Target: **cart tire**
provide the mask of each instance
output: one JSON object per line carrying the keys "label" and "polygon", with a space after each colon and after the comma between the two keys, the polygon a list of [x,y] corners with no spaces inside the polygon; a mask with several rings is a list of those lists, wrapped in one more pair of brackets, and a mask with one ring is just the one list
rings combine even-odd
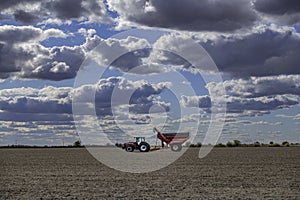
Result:
{"label": "cart tire", "polygon": [[142,142],[139,146],[140,153],[141,152],[146,152],[150,151],[150,145],[148,143],[144,142]]}
{"label": "cart tire", "polygon": [[128,152],[133,152],[134,150],[135,149],[131,146],[128,146],[124,149]]}
{"label": "cart tire", "polygon": [[174,143],[176,144],[171,144],[170,147],[171,145],[171,150],[177,152],[181,151],[182,147],[182,145],[180,144]]}

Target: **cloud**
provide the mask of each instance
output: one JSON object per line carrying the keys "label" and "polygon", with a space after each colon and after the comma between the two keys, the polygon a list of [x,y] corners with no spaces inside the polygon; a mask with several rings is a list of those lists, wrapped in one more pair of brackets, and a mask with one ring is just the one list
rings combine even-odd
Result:
{"label": "cloud", "polygon": [[40,90],[33,88],[23,88],[5,89],[0,91],[1,96],[0,97],[0,110],[18,113],[63,113],[70,114],[72,113],[71,104],[71,98],[70,96],[71,88],[57,88],[49,86]]}
{"label": "cloud", "polygon": [[13,17],[17,21],[24,24],[35,24],[42,21],[47,22],[48,19],[55,18],[59,21],[77,20],[80,21],[91,22],[112,23],[113,21],[111,17],[107,14],[105,5],[102,1],[86,0],[46,0],[42,1],[34,0],[21,0],[17,1],[13,0],[11,1],[2,1],[0,4],[0,10],[3,15]]}
{"label": "cloud", "polygon": [[224,1],[218,0],[213,1],[207,0],[200,1],[194,0],[187,0],[183,1],[179,0],[141,0],[127,1],[111,0],[107,2],[110,9],[117,12],[120,16],[119,21],[119,26],[137,24],[152,27],[158,27],[175,29],[179,30],[198,31],[208,30],[211,31],[233,31],[239,29],[248,27],[253,25],[257,19],[257,16],[251,6],[251,1],[245,0],[222,0]]}
{"label": "cloud", "polygon": [[23,23],[24,24],[33,24],[37,22],[38,22],[39,18],[36,16],[23,10],[16,10],[13,15],[16,21],[19,22]]}
{"label": "cloud", "polygon": [[300,120],[300,114],[290,115],[281,114],[277,114],[276,116],[275,114],[275,117],[282,118],[291,119],[296,120]]}
{"label": "cloud", "polygon": [[253,121],[255,122],[251,122],[248,124],[245,125],[269,125],[276,126],[284,124],[281,122],[274,122],[274,123],[263,121]]}
{"label": "cloud", "polygon": [[[13,113],[26,113],[43,114],[47,113],[56,114],[72,114],[72,101],[74,97],[76,103],[81,103],[82,106],[89,106],[88,104],[95,101],[96,112],[100,115],[111,115],[111,106],[112,94],[115,89],[120,91],[118,98],[122,99],[125,94],[129,92],[134,91],[130,99],[127,103],[130,107],[130,111],[134,113],[149,113],[149,108],[155,104],[163,105],[168,111],[168,104],[157,100],[154,96],[160,94],[170,83],[165,83],[151,84],[145,81],[131,81],[124,78],[116,77],[111,77],[106,79],[101,79],[97,84],[91,85],[84,85],[78,88],[74,89],[70,87],[55,87],[49,86],[41,89],[31,88],[24,88],[4,89],[0,90],[0,110]],[[95,100],[87,99],[88,93],[95,91]],[[116,100],[116,106],[122,106],[125,102]]]}
{"label": "cloud", "polygon": [[257,0],[254,2],[254,6],[256,10],[266,15],[267,19],[272,21],[276,21],[281,23],[290,25],[299,24],[300,22],[300,2],[297,0],[284,0],[286,1],[278,0]]}
{"label": "cloud", "polygon": [[200,44],[199,45],[187,35],[180,35],[171,33],[173,34],[164,35],[157,40],[153,46],[153,50],[149,56],[149,61],[157,63],[162,65],[171,66],[168,68],[173,70],[177,69],[193,71],[196,65],[198,67],[203,71],[215,71],[215,65],[207,53]]}
{"label": "cloud", "polygon": [[[269,111],[278,109],[291,106],[298,104],[298,100],[297,96],[289,95],[277,95],[273,96],[268,96],[252,98],[244,98],[240,97],[228,96],[219,97],[218,101],[227,103],[227,108],[226,112],[231,113],[240,113],[247,116],[252,116],[258,113],[265,114],[265,111],[269,112]],[[207,96],[182,96],[181,102],[184,106],[189,107],[198,107],[206,111],[206,112],[210,112],[210,106],[211,99]]]}
{"label": "cloud", "polygon": [[[169,87],[169,83],[165,83],[151,84],[143,80],[139,81],[131,81],[124,78],[116,77],[111,77],[106,79],[102,79],[95,85],[85,85],[75,90],[73,98],[74,98],[76,103],[85,102],[92,102],[93,100],[87,98],[91,92],[95,91],[95,102],[96,110],[97,114],[102,115],[112,115],[112,101],[114,104],[114,109],[122,109],[121,107],[125,105],[129,107],[130,112],[142,114],[149,113],[151,107],[156,104],[163,106],[167,110],[169,109],[169,105],[156,99],[154,95],[158,95],[167,87]],[[132,94],[128,102],[123,101],[127,96],[127,94]],[[118,96],[112,99],[113,92]]]}
{"label": "cloud", "polygon": [[19,43],[37,41],[41,41],[47,39],[51,37],[58,37],[56,38],[63,37],[67,37],[67,35],[62,31],[58,29],[50,28],[52,29],[43,30],[39,28],[36,28],[32,26],[20,26],[6,25],[2,25],[0,29],[0,41],[8,45],[13,45]]}
{"label": "cloud", "polygon": [[228,112],[234,112],[241,113],[246,110],[266,111],[273,110],[298,104],[298,100],[296,96],[280,95],[275,95],[277,96],[260,97],[254,98],[250,98],[230,97],[226,98]]}
{"label": "cloud", "polygon": [[[129,69],[147,62],[155,64],[151,66],[160,66],[159,71],[165,71],[178,69],[193,72],[195,67],[200,67],[201,71],[206,72],[215,71],[215,63],[219,71],[226,75],[234,77],[240,77],[247,78],[253,76],[265,76],[287,74],[300,74],[300,70],[299,66],[300,60],[300,35],[294,28],[286,27],[280,27],[272,24],[257,26],[248,32],[231,34],[201,33],[190,33],[190,35],[180,35],[173,33],[164,35],[153,44],[153,50],[145,51],[141,51],[138,53],[132,53],[120,58],[121,63]],[[187,56],[183,59],[179,54],[183,52]],[[191,43],[191,37],[195,39]],[[195,46],[198,42],[199,46]],[[128,70],[124,66],[125,71]],[[168,48],[168,51],[163,50]]]}
{"label": "cloud", "polygon": [[[103,66],[107,66],[109,65],[119,69],[119,70],[127,72],[138,66],[143,65],[143,59],[148,57],[150,53],[150,44],[146,39],[129,36],[128,38],[122,39],[109,38],[101,43],[95,48],[91,54],[93,60],[94,58],[98,64],[98,65]],[[151,69],[148,70],[151,71]]]}
{"label": "cloud", "polygon": [[273,25],[263,25],[255,28],[250,32],[245,34],[227,35],[221,35],[212,37],[210,40],[199,40],[199,42],[207,51],[214,60],[220,71],[239,77],[260,76],[264,76],[284,74],[300,74],[300,70],[299,66],[300,60],[299,53],[300,55],[300,35],[294,28],[280,27]]}
{"label": "cloud", "polygon": [[[116,39],[112,38],[105,40],[95,35],[95,30],[91,29],[90,30],[80,29],[79,32],[87,37],[85,44],[72,47],[65,46],[46,48],[39,43],[44,40],[50,37],[68,37],[62,31],[55,29],[41,30],[41,29],[28,26],[20,27],[7,25],[0,28],[0,47],[1,55],[0,68],[0,78],[6,78],[12,76],[27,78],[34,78],[56,80],[61,80],[75,77],[80,66],[89,51],[95,47],[97,47],[91,55],[97,62],[101,66],[112,66],[122,71],[140,74],[158,73],[178,69],[193,71],[195,67],[185,59],[171,52],[163,51],[163,49],[173,49],[174,52],[183,51],[188,55],[188,60],[192,60],[194,65],[202,67],[202,70],[211,70],[215,68],[213,63],[207,53],[212,57],[221,72],[237,77],[263,76],[285,74],[300,74],[298,64],[300,61],[298,54],[300,54],[300,34],[296,32],[294,28],[280,27],[273,25],[265,25],[254,28],[251,32],[240,34],[212,34],[211,37],[201,38],[201,35],[195,35],[195,40],[205,48],[200,55],[194,49],[194,44],[186,42],[189,36],[179,36],[175,34],[165,35],[158,39],[153,46],[155,50],[152,50],[147,40],[130,36],[124,39]],[[17,58],[12,61],[11,57]],[[113,60],[113,63],[108,63]]]}
{"label": "cloud", "polygon": [[[58,81],[75,77],[82,63],[89,54],[101,67],[110,65],[123,71],[129,71],[138,66],[143,65],[143,67],[132,73],[147,73],[160,72],[161,70],[157,64],[152,70],[152,65],[144,64],[142,60],[149,55],[149,48],[150,44],[144,39],[133,37],[129,37],[125,39],[114,39],[112,38],[105,40],[96,35],[96,31],[92,29],[87,30],[82,28],[78,32],[86,36],[86,41],[82,45],[72,46],[62,46],[44,47],[41,42],[51,37],[68,37],[62,31],[55,29],[42,30],[31,26],[8,26],[6,25],[0,28],[0,78],[19,77],[31,79],[45,79]],[[121,58],[117,56],[122,55]],[[92,53],[90,51],[94,49]],[[14,59],[9,59],[13,57]]]}
{"label": "cloud", "polygon": [[206,108],[211,108],[212,105],[210,97],[207,95],[203,96],[182,96],[181,99],[181,104],[186,107],[195,107]]}
{"label": "cloud", "polygon": [[[223,83],[219,83],[209,82],[206,86],[210,94],[214,94],[215,102],[225,102],[227,106],[227,112],[232,113],[241,113],[246,116],[251,116],[259,114],[268,114],[272,110],[288,107],[298,104],[298,98],[300,94],[300,75],[283,75],[279,76],[257,77],[252,77],[248,79],[236,79],[224,81]],[[203,96],[182,96],[181,100],[181,104],[187,107],[198,107],[210,113],[210,108],[214,101],[211,101],[210,96],[205,95]],[[227,95],[223,95],[220,91],[223,91],[224,87]]]}
{"label": "cloud", "polygon": [[[300,75],[283,75],[279,76],[257,77],[252,77],[248,79],[238,79],[228,80],[222,83],[209,82],[206,86],[210,94],[214,94],[214,101],[211,101],[211,97],[207,95],[197,96],[182,96],[181,100],[181,104],[186,107],[198,107],[207,112],[211,112],[210,110],[214,104],[214,102],[224,102],[227,106],[227,113],[238,113],[239,116],[253,116],[265,114],[269,114],[273,110],[293,106],[298,104],[298,98],[300,94]],[[219,91],[223,91],[224,87],[226,91],[226,95],[224,95]]]}
{"label": "cloud", "polygon": [[279,76],[256,77],[252,77],[248,79],[238,79],[228,80],[222,83],[208,83],[206,87],[207,87],[210,92],[217,94],[219,90],[220,90],[224,87],[228,95],[237,97],[252,98],[265,96],[289,94],[294,95],[300,95],[300,75],[281,75]]}
{"label": "cloud", "polygon": [[72,47],[64,46],[47,48],[40,44],[41,42],[51,37],[68,37],[61,30],[51,29],[44,30],[30,26],[17,26],[5,25],[0,28],[0,72],[1,78],[6,78],[12,76],[16,77],[44,79],[57,80],[61,80],[75,77],[78,70],[81,64],[84,60],[87,52],[99,44],[102,39],[95,35],[90,35],[84,44]]}

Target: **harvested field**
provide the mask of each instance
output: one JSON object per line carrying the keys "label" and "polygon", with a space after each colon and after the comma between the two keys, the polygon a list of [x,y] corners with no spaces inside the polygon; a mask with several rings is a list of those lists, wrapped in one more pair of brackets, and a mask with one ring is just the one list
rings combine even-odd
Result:
{"label": "harvested field", "polygon": [[161,170],[143,174],[133,174],[121,172],[111,169],[100,163],[95,159],[84,148],[14,149],[0,149],[0,178],[1,182],[0,193],[0,199],[238,199],[299,199],[300,177],[300,147],[262,148],[216,148],[204,159],[197,159],[199,149],[195,148],[189,150],[173,164]]}

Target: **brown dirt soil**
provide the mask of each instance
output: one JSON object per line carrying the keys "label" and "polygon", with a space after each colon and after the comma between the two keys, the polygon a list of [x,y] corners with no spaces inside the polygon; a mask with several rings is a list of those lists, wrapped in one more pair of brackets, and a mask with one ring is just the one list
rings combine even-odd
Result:
{"label": "brown dirt soil", "polygon": [[79,148],[53,149],[0,149],[0,199],[239,199],[299,199],[300,177],[300,147],[293,147],[289,148],[216,148],[204,159],[197,159],[199,149],[190,149],[176,162],[161,170],[144,174],[133,174],[120,172],[109,168],[98,162],[84,149]]}

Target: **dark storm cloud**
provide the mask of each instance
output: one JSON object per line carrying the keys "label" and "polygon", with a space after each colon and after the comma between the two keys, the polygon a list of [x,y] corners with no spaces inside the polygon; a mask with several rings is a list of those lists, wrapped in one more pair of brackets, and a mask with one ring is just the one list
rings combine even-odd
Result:
{"label": "dark storm cloud", "polygon": [[[194,34],[194,40],[207,50],[202,54],[194,50],[195,48],[195,43],[189,43],[184,41],[189,41],[189,36],[180,41],[181,37],[174,34],[162,36],[153,46],[158,49],[172,49],[176,52],[188,52],[189,56],[189,60],[193,61],[193,64],[201,68],[201,70],[208,71],[213,69],[210,60],[205,58],[210,56],[218,67],[218,70],[235,78],[241,77],[248,78],[252,76],[263,76],[296,74],[300,74],[300,35],[294,28],[284,27],[279,27],[275,25],[262,25],[254,28],[250,31],[245,33],[229,34],[213,34],[200,33]],[[172,66],[172,68],[178,68],[188,70],[192,72],[194,68],[189,62],[170,52],[158,50],[153,50],[150,55],[151,61]]]}
{"label": "dark storm cloud", "polygon": [[54,13],[55,13],[55,16],[62,19],[67,19],[76,18],[80,17],[85,10],[82,6],[82,0],[61,0],[59,1],[54,1],[46,3],[45,7],[46,7]]}
{"label": "dark storm cloud", "polygon": [[[31,52],[24,51],[23,49],[15,50],[17,49],[12,49],[6,46],[5,44],[1,43],[0,44],[0,78],[7,78],[14,72],[18,72],[20,71],[20,67],[18,61],[19,60],[28,60],[33,58],[35,56],[31,54]],[[10,59],[12,58],[18,58],[16,59]]]}
{"label": "dark storm cloud", "polygon": [[[80,33],[86,35],[86,42],[81,45],[71,47],[65,46],[44,47],[41,42],[51,37],[67,37],[69,36],[57,29],[50,29],[44,30],[30,26],[19,26],[5,25],[0,28],[0,78],[6,78],[11,76],[18,77],[36,79],[45,79],[58,81],[75,77],[77,72],[88,53],[97,46],[94,57],[100,66],[104,66],[111,65],[123,71],[128,71],[137,66],[142,65],[142,58],[148,57],[150,53],[148,40],[132,37],[120,40],[116,39],[109,39],[105,40],[96,35],[96,31],[92,29],[88,30],[80,29]],[[107,60],[113,59],[118,55],[123,55],[111,63],[107,63]],[[147,72],[159,71],[156,68],[152,70],[149,66]]]}
{"label": "dark storm cloud", "polygon": [[128,1],[120,2],[116,0],[112,0],[108,2],[110,9],[117,11],[120,14],[121,20],[134,22],[140,24],[152,27],[159,27],[183,30],[198,31],[204,30],[219,31],[232,31],[253,25],[257,18],[256,14],[252,9],[250,5],[251,2],[247,0],[217,0],[213,1],[209,0],[184,0],[186,1],[178,0],[158,0]]}
{"label": "dark storm cloud", "polygon": [[300,1],[298,0],[256,0],[254,4],[256,9],[261,12],[278,15],[288,14],[300,12]]}
{"label": "dark storm cloud", "polygon": [[101,40],[99,37],[94,35],[87,38],[86,43],[79,46],[69,47],[65,46],[57,47],[47,48],[40,44],[40,42],[51,37],[68,37],[62,31],[55,29],[42,30],[31,26],[2,26],[0,29],[0,73],[2,78],[6,78],[12,76],[27,78],[47,79],[54,80],[61,80],[75,77],[78,70],[85,57],[86,52],[87,52],[99,44]]}
{"label": "dark storm cloud", "polygon": [[[28,60],[32,60],[35,56],[35,54],[33,50],[16,45],[20,43],[25,43],[34,40],[38,40],[44,37],[48,37],[49,35],[41,30],[40,29],[28,26],[21,27],[9,26],[5,25],[0,28],[0,74],[5,78],[9,76],[9,72],[16,72],[20,71],[21,66]],[[60,34],[59,30],[57,33]],[[37,48],[39,46],[34,46]]]}
{"label": "dark storm cloud", "polygon": [[291,29],[283,29],[275,27],[261,26],[253,32],[245,35],[229,36],[219,37],[218,39],[206,41],[201,43],[213,59],[220,70],[238,77],[263,76],[286,74],[300,74],[300,65],[299,67],[300,59],[300,35]]}
{"label": "dark storm cloud", "polygon": [[33,24],[37,22],[38,21],[38,17],[30,13],[26,12],[22,10],[18,10],[13,14],[15,19],[15,20],[24,24]]}
{"label": "dark storm cloud", "polygon": [[107,15],[105,6],[102,1],[86,0],[46,0],[42,1],[34,0],[2,0],[0,3],[0,10],[4,15],[9,16],[14,16],[15,20],[24,24],[35,24],[46,19],[52,18],[62,20],[66,20],[73,19],[83,21],[81,20],[86,20],[91,22],[97,20],[103,23],[109,23],[113,20]]}
{"label": "dark storm cloud", "polygon": [[291,25],[300,23],[300,1],[298,0],[256,0],[254,3],[255,9],[263,14],[265,14],[270,17],[271,22],[272,20],[277,21],[283,23],[289,24]]}

